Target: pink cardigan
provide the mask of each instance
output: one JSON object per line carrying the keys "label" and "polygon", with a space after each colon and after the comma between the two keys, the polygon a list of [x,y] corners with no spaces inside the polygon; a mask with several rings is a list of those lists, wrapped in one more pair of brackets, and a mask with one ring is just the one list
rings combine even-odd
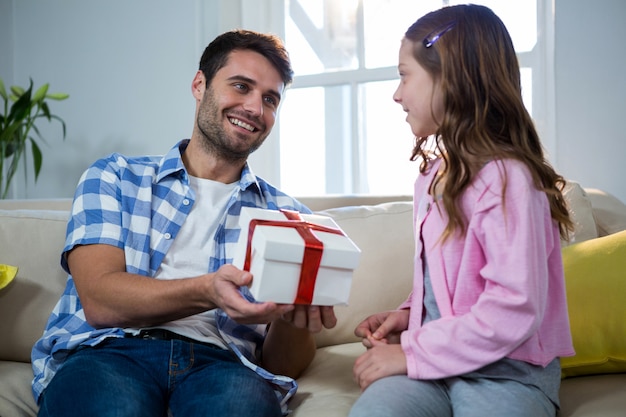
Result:
{"label": "pink cardigan", "polygon": [[[438,241],[448,221],[442,207],[440,212],[428,190],[441,161],[435,161],[429,172],[419,177],[415,182],[414,220],[416,252],[412,295],[399,308],[411,308],[408,329],[402,333],[401,343],[407,359],[409,377],[415,379],[437,379],[471,372],[505,357],[545,366],[555,357],[574,355],[569,325],[559,232],[556,222],[551,219],[549,205],[546,195],[534,187],[530,173],[522,163],[511,159],[487,163],[461,198],[462,209],[468,222],[466,237],[452,236],[443,245]],[[433,290],[442,318],[422,325],[423,303],[423,279],[422,250],[426,255]],[[506,179],[506,191],[504,205],[502,199],[503,173]]]}

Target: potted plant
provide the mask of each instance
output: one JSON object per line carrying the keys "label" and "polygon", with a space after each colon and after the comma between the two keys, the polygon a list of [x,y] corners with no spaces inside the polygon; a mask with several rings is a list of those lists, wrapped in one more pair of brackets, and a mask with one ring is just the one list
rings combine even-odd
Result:
{"label": "potted plant", "polygon": [[70,95],[63,93],[48,93],[49,84],[44,84],[33,93],[33,82],[31,78],[28,90],[18,86],[11,86],[8,93],[3,81],[0,77],[0,95],[3,101],[0,116],[0,199],[6,198],[12,180],[19,166],[20,160],[24,161],[24,173],[27,178],[26,150],[29,143],[32,159],[35,182],[38,177],[42,166],[43,158],[42,151],[32,131],[40,141],[45,142],[36,124],[38,119],[45,118],[49,121],[55,120],[60,121],[64,140],[66,133],[65,122],[59,117],[51,113],[46,100],[66,100]]}

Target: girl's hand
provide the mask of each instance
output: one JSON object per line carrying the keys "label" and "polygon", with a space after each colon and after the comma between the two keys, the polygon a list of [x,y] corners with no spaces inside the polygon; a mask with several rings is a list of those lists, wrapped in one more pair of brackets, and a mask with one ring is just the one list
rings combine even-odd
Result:
{"label": "girl's hand", "polygon": [[375,346],[377,342],[393,344],[400,344],[400,333],[408,328],[409,310],[398,310],[379,313],[370,316],[358,325],[354,332],[356,336],[363,338],[362,343],[368,348]]}
{"label": "girl's hand", "polygon": [[354,379],[360,387],[362,391],[364,390],[375,381],[386,376],[397,375],[407,375],[407,369],[406,358],[401,346],[398,344],[387,344],[379,341],[375,341],[375,346],[369,349],[356,360],[353,370]]}

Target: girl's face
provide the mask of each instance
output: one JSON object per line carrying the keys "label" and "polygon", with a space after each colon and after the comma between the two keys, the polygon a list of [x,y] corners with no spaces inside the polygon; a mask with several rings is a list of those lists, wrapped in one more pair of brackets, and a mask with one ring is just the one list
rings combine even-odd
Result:
{"label": "girl's face", "polygon": [[417,137],[424,137],[434,134],[438,127],[438,123],[442,118],[444,113],[442,93],[438,85],[430,75],[417,61],[413,56],[413,42],[405,38],[402,42],[399,52],[399,60],[398,69],[400,77],[400,82],[393,96],[394,101],[401,105],[407,116],[406,120],[409,124],[413,134]]}

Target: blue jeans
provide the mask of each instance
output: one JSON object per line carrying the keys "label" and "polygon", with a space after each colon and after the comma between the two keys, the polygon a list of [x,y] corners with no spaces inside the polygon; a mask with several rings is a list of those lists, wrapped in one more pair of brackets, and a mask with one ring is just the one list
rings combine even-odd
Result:
{"label": "blue jeans", "polygon": [[475,379],[458,377],[441,380],[411,380],[405,375],[382,378],[376,381],[367,388],[356,401],[350,412],[349,417],[471,417],[497,416],[518,417],[555,417],[557,408],[539,389],[510,380],[481,378]]}
{"label": "blue jeans", "polygon": [[269,416],[277,417],[282,415],[279,401],[271,386],[253,371],[246,367],[229,351],[200,344],[177,340],[149,340],[129,338],[111,338],[94,347],[83,347],[71,354],[44,391],[38,416],[142,417]]}

